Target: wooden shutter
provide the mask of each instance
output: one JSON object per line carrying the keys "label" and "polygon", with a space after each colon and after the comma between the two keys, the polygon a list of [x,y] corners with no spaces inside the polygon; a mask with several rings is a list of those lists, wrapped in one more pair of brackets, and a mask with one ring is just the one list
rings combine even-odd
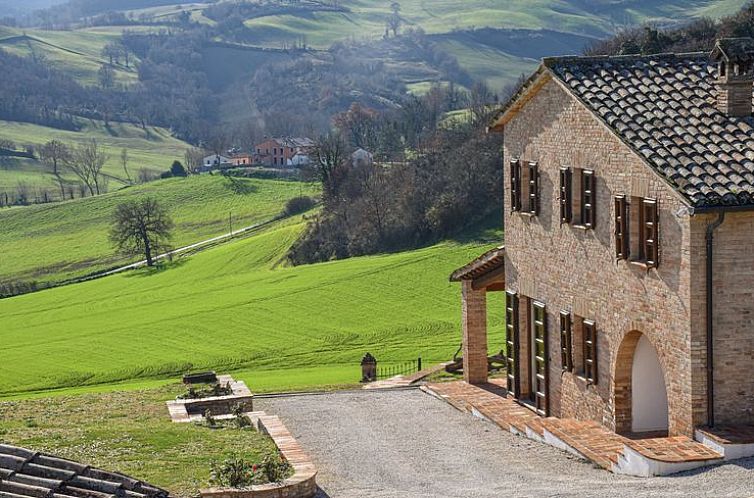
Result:
{"label": "wooden shutter", "polygon": [[529,191],[528,192],[528,212],[537,216],[539,212],[539,181],[538,166],[536,162],[530,162],[528,168]]}
{"label": "wooden shutter", "polygon": [[521,211],[521,165],[519,159],[513,159],[510,164],[511,210],[512,212]]}
{"label": "wooden shutter", "polygon": [[628,214],[628,206],[625,195],[620,195],[615,197],[615,248],[616,258],[626,260],[629,258],[629,237]]}
{"label": "wooden shutter", "polygon": [[582,173],[581,218],[582,225],[589,228],[594,228],[595,224],[595,176],[593,171],[589,170],[583,170]]}
{"label": "wooden shutter", "polygon": [[655,200],[647,199],[642,200],[643,225],[642,229],[643,233],[644,255],[647,266],[653,268],[657,267],[659,255],[658,244],[659,226],[658,205]]}
{"label": "wooden shutter", "polygon": [[533,386],[535,406],[538,413],[542,416],[549,416],[549,366],[548,335],[547,318],[545,304],[537,301],[532,302],[533,310],[533,347],[534,373]]}
{"label": "wooden shutter", "polygon": [[569,168],[560,168],[560,224],[567,224],[571,222],[572,218],[572,170]]}
{"label": "wooden shutter", "polygon": [[597,331],[595,323],[590,320],[584,320],[583,323],[584,349],[584,376],[591,384],[597,384],[598,377],[597,364]]}
{"label": "wooden shutter", "polygon": [[506,359],[507,381],[507,390],[517,398],[520,397],[519,366],[519,296],[514,292],[507,291],[506,294]]}
{"label": "wooden shutter", "polygon": [[565,310],[560,312],[560,324],[561,346],[561,363],[563,371],[573,371],[572,339],[572,320],[570,312]]}

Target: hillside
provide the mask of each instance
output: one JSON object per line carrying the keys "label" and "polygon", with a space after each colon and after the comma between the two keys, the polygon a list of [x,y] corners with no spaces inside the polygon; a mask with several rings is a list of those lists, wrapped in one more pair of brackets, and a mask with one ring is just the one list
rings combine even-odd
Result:
{"label": "hillside", "polygon": [[0,233],[0,282],[26,281],[53,282],[84,275],[136,260],[116,253],[108,240],[110,218],[116,205],[123,201],[149,195],[157,197],[168,209],[176,225],[172,243],[176,248],[229,232],[229,214],[235,229],[266,221],[280,214],[287,200],[301,194],[316,194],[318,188],[308,184],[267,180],[230,179],[218,176],[201,175],[175,179],[162,180],[104,195],[60,203],[0,210],[0,225],[4,228]]}
{"label": "hillside", "polygon": [[[166,129],[155,127],[149,127],[145,130],[137,126],[125,123],[111,123],[108,128],[100,121],[79,119],[80,131],[68,131],[27,123],[0,121],[0,139],[12,140],[18,148],[28,145],[39,146],[54,138],[67,144],[78,144],[95,137],[110,157],[102,171],[110,177],[110,189],[122,188],[125,175],[119,158],[124,147],[128,150],[130,175],[135,179],[140,169],[145,169],[152,174],[158,174],[169,169],[174,160],[183,160],[185,151],[189,148],[188,144],[171,136]],[[0,161],[0,194],[7,191],[12,193],[21,182],[35,189],[49,189],[55,196],[58,192],[58,188],[52,175],[45,171],[43,164],[35,160],[19,158],[5,158]],[[73,184],[77,184],[77,180],[69,173],[65,178]]]}
{"label": "hillside", "polygon": [[[149,380],[173,377],[189,369],[241,370],[237,375],[255,390],[290,389],[358,381],[360,357],[369,350],[384,363],[413,359],[421,355],[426,362],[444,360],[453,355],[460,341],[460,306],[458,285],[448,282],[448,274],[500,238],[500,233],[487,234],[486,242],[448,242],[415,251],[297,267],[279,267],[278,262],[305,226],[298,218],[279,223],[258,235],[203,252],[161,271],[142,270],[0,301],[0,313],[3,317],[3,340],[0,344],[0,395],[117,382],[139,385],[154,384]],[[490,340],[490,348],[499,348],[502,343],[501,309],[492,306],[493,334],[500,333],[500,341]]]}

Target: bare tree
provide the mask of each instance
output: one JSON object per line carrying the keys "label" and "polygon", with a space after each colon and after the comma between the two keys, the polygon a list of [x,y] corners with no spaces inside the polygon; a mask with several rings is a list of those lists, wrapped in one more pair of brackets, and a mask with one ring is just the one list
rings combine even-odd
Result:
{"label": "bare tree", "polygon": [[323,188],[324,197],[326,202],[334,200],[337,196],[339,178],[343,168],[346,157],[346,145],[341,135],[330,133],[319,138],[315,148],[316,165]]}
{"label": "bare tree", "polygon": [[98,71],[98,81],[101,88],[106,90],[110,89],[114,86],[115,82],[115,74],[113,69],[111,65],[107,64],[103,64]]}
{"label": "bare tree", "polygon": [[185,167],[189,174],[196,174],[199,170],[203,163],[204,151],[201,149],[194,147],[186,150],[184,155],[184,159]]}
{"label": "bare tree", "polygon": [[133,183],[130,173],[128,169],[128,163],[129,159],[128,155],[128,151],[126,148],[122,148],[120,156],[120,160],[128,183],[131,184]]}
{"label": "bare tree", "polygon": [[103,192],[103,188],[105,183],[102,172],[105,162],[110,158],[99,145],[96,139],[92,138],[91,140],[76,147],[71,158],[67,163],[68,168],[79,178],[89,191],[90,195],[98,195]]}
{"label": "bare tree", "polygon": [[54,176],[59,186],[61,193],[61,200],[65,200],[65,184],[62,175],[63,166],[69,163],[71,159],[71,152],[68,146],[58,140],[52,139],[39,148],[38,153],[41,160]]}
{"label": "bare tree", "polygon": [[167,211],[156,199],[148,197],[140,200],[127,201],[117,206],[113,216],[113,222],[110,232],[109,238],[119,251],[131,255],[144,255],[148,266],[154,266],[154,254],[161,250],[169,250],[169,243],[174,224]]}

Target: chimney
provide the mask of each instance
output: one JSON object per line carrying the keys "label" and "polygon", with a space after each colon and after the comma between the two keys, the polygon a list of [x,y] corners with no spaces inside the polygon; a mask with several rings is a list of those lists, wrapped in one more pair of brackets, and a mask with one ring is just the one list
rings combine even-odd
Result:
{"label": "chimney", "polygon": [[711,55],[712,61],[717,63],[718,67],[717,78],[715,82],[717,93],[716,105],[719,111],[730,117],[752,117],[752,93],[754,89],[754,39],[747,37],[745,38],[727,38],[718,40]]}

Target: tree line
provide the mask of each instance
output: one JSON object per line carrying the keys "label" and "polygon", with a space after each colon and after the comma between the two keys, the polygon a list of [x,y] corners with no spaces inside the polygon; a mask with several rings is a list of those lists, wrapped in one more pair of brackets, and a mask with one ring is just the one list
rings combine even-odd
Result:
{"label": "tree line", "polygon": [[[335,130],[318,139],[312,173],[323,183],[323,210],[310,221],[305,234],[290,250],[289,259],[296,264],[413,248],[453,236],[499,212],[502,202],[502,170],[500,162],[501,137],[485,133],[495,96],[480,84],[472,94],[463,97],[451,88],[434,87],[426,96],[417,98],[411,107],[391,112],[379,112],[356,105],[334,118]],[[445,123],[446,112],[454,108],[453,102],[461,97],[469,107],[463,118]],[[373,162],[353,160],[352,151],[363,146],[376,151]]]}

